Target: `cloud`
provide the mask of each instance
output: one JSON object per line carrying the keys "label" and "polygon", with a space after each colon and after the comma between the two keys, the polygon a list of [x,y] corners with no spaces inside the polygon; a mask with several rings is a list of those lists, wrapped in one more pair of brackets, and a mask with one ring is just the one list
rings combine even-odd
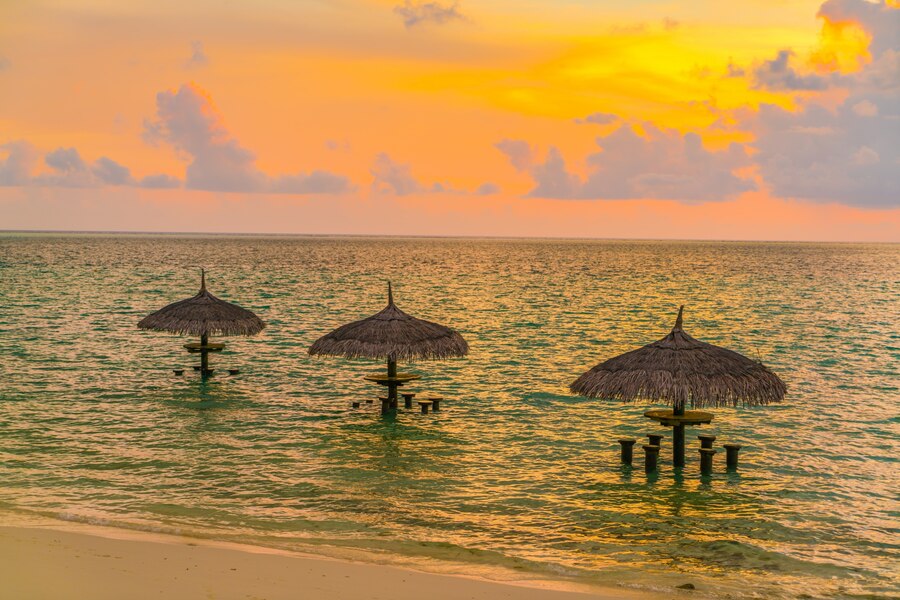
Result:
{"label": "cloud", "polygon": [[754,85],[758,88],[764,88],[774,90],[789,90],[793,91],[806,90],[824,90],[828,85],[828,78],[812,74],[808,75],[801,75],[790,66],[789,62],[794,53],[790,49],[779,50],[775,59],[764,62],[753,71]]}
{"label": "cloud", "polygon": [[185,68],[192,69],[201,68],[209,65],[209,59],[204,50],[202,42],[198,41],[193,41],[191,44],[192,54],[185,64]]}
{"label": "cloud", "polygon": [[185,177],[185,187],[189,189],[229,192],[266,192],[304,194],[311,193],[337,193],[353,189],[347,178],[322,171],[307,174],[287,175],[271,178],[256,167],[256,156],[252,151],[242,146],[230,133],[208,94],[193,84],[184,84],[176,91],[165,91],[157,94],[157,114],[155,120],[144,120],[144,139],[151,144],[167,142],[189,159]]}
{"label": "cloud", "polygon": [[8,58],[0,56],[0,72],[10,69],[12,67],[12,63],[11,62]]}
{"label": "cloud", "polygon": [[509,159],[514,168],[518,171],[527,171],[532,167],[534,160],[532,148],[528,143],[522,140],[513,140],[505,139],[496,143],[495,147],[505,154]]}
{"label": "cloud", "polygon": [[403,196],[423,191],[423,187],[411,174],[409,165],[395,163],[387,153],[380,153],[376,158],[370,174],[374,177],[373,188],[377,191],[384,192],[391,191],[398,196]]}
{"label": "cloud", "polygon": [[478,187],[475,191],[475,195],[491,195],[499,193],[501,191],[498,185],[491,182],[485,182]]}
{"label": "cloud", "polygon": [[618,116],[610,113],[596,112],[582,119],[575,119],[575,122],[579,124],[594,124],[603,125],[612,123],[618,120]]}
{"label": "cloud", "polygon": [[426,2],[406,0],[403,4],[394,7],[394,13],[401,17],[405,27],[409,29],[424,24],[443,24],[453,21],[468,21],[467,17],[461,13],[457,2],[445,4],[438,2]]}
{"label": "cloud", "polygon": [[163,174],[153,174],[143,177],[138,184],[140,187],[154,189],[169,189],[181,187],[181,182],[178,178]]}
{"label": "cloud", "polygon": [[44,155],[44,163],[51,168],[51,172],[39,175],[31,180],[37,184],[64,187],[93,187],[97,185],[97,181],[88,166],[75,148],[59,148]]}
{"label": "cloud", "polygon": [[101,182],[111,185],[124,185],[132,183],[132,178],[129,169],[113,160],[106,157],[100,157],[94,164],[90,170]]}
{"label": "cloud", "polygon": [[323,194],[336,194],[350,191],[353,187],[346,177],[321,170],[317,170],[307,174],[301,173],[294,175],[287,175],[278,177],[272,182],[271,191],[277,193],[310,194],[314,193]]}
{"label": "cloud", "polygon": [[532,163],[524,168],[522,143],[497,145],[513,161],[530,174],[536,185],[528,195],[532,197],[594,199],[635,199],[646,198],[669,199],[691,202],[718,201],[732,198],[741,193],[755,188],[754,181],[734,174],[735,170],[750,165],[750,158],[742,145],[733,144],[721,151],[707,151],[696,133],[681,134],[674,130],[665,130],[644,122],[642,136],[630,126],[621,126],[608,135],[597,140],[601,151],[586,157],[590,172],[584,179],[569,171],[562,155],[556,147],[550,148],[543,163]]}
{"label": "cloud", "polygon": [[827,0],[820,8],[819,15],[831,23],[856,24],[864,30],[869,39],[867,50],[873,60],[862,65],[859,71],[847,74],[831,73],[827,81],[829,86],[845,88],[847,96],[837,108],[818,105],[815,97],[805,100],[796,111],[789,111],[770,105],[762,105],[758,113],[745,115],[743,126],[751,130],[756,138],[752,145],[762,178],[778,196],[869,207],[900,207],[900,147],[896,142],[900,136],[900,11],[883,3],[872,3],[861,0]]}
{"label": "cloud", "polygon": [[23,185],[29,182],[32,170],[38,159],[38,153],[34,146],[23,140],[17,140],[0,145],[0,152],[5,153],[7,157],[0,162],[0,186],[14,186]]}

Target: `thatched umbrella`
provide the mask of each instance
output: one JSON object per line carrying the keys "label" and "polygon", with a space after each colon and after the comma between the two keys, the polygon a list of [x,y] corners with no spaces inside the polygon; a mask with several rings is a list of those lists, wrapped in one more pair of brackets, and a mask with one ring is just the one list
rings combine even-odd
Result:
{"label": "thatched umbrella", "polygon": [[782,400],[787,388],[780,378],[762,364],[733,351],[694,339],[682,329],[683,306],[681,306],[673,329],[666,337],[648,345],[602,362],[579,377],[570,387],[571,392],[589,397],[629,401],[643,400],[663,402],[672,406],[672,411],[649,411],[644,415],[673,427],[673,461],[676,466],[684,466],[684,425],[708,423],[713,418],[709,412],[684,410],[688,402],[693,409],[711,406],[764,405]]}
{"label": "thatched umbrella", "polygon": [[443,325],[409,316],[394,304],[391,285],[388,281],[388,305],[381,311],[367,318],[346,324],[315,341],[308,350],[309,355],[338,356],[350,358],[387,359],[387,376],[378,382],[388,386],[391,407],[396,407],[397,387],[403,383],[402,376],[398,378],[397,360],[440,359],[465,356],[468,352],[468,344],[459,333]]}
{"label": "thatched umbrella", "polygon": [[143,329],[200,336],[200,343],[191,343],[184,346],[190,352],[199,352],[201,356],[201,372],[205,376],[210,373],[208,366],[208,353],[220,351],[224,348],[224,344],[210,344],[208,340],[209,336],[255,335],[265,327],[265,323],[252,312],[218,298],[206,289],[205,270],[201,270],[201,289],[195,296],[168,305],[142,319],[138,324],[139,329]]}

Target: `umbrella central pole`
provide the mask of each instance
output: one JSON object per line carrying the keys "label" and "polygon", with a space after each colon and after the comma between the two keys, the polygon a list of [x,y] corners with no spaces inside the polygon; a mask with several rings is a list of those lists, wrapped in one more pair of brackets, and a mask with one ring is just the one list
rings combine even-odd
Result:
{"label": "umbrella central pole", "polygon": [[[388,384],[388,391],[389,405],[395,409],[397,405],[397,387],[396,382],[390,381]],[[389,378],[393,378],[397,377],[397,365],[395,360],[388,358],[387,362],[388,376]]]}
{"label": "umbrella central pole", "polygon": [[[673,465],[676,467],[685,467],[685,428],[683,424],[677,424],[673,426]],[[683,403],[674,404],[673,411],[673,415],[678,416],[683,416],[685,412],[685,408]]]}
{"label": "umbrella central pole", "polygon": [[201,375],[205,377],[208,373],[209,368],[208,355],[208,351],[205,349],[208,345],[208,335],[201,335]]}

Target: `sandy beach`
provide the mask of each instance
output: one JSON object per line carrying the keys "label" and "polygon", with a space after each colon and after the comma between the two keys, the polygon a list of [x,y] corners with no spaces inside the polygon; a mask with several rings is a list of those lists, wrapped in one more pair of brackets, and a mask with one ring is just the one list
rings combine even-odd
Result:
{"label": "sandy beach", "polygon": [[593,589],[582,592],[507,584],[465,577],[433,574],[395,567],[284,553],[268,549],[234,544],[221,544],[174,536],[135,533],[104,528],[91,528],[89,533],[41,527],[0,526],[0,575],[5,597],[21,600],[78,600],[183,598],[268,600],[310,598],[326,600],[429,599],[488,600],[510,598],[525,600],[634,599],[671,598],[673,594],[659,595],[623,589]]}

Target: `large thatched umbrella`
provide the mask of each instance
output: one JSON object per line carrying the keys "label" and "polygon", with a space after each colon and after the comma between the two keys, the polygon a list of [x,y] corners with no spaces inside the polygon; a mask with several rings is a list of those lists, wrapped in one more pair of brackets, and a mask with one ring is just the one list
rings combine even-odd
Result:
{"label": "large thatched umbrella", "polygon": [[199,336],[200,343],[185,344],[187,351],[201,354],[201,373],[206,377],[210,372],[208,366],[208,353],[220,351],[224,348],[224,344],[211,344],[208,340],[209,336],[255,335],[265,327],[265,323],[252,312],[218,298],[206,290],[205,271],[201,269],[201,289],[195,296],[168,305],[142,319],[138,324],[138,328]]}
{"label": "large thatched umbrella", "polygon": [[570,387],[571,392],[590,397],[627,401],[660,401],[673,407],[672,411],[658,410],[648,411],[645,416],[673,427],[673,461],[676,466],[684,466],[684,426],[710,422],[712,413],[700,411],[685,411],[685,405],[689,403],[693,409],[711,406],[764,405],[782,400],[786,391],[786,385],[765,366],[736,352],[694,339],[682,329],[682,305],[673,329],[666,337],[648,345],[602,362],[579,377]]}
{"label": "large thatched umbrella", "polygon": [[388,305],[375,315],[342,326],[315,341],[308,350],[310,355],[339,356],[350,358],[387,359],[387,377],[378,378],[378,383],[388,386],[390,407],[396,407],[397,387],[409,379],[397,374],[397,360],[440,359],[465,356],[468,352],[468,344],[459,333],[443,325],[409,316],[394,304],[391,285],[388,281]]}

